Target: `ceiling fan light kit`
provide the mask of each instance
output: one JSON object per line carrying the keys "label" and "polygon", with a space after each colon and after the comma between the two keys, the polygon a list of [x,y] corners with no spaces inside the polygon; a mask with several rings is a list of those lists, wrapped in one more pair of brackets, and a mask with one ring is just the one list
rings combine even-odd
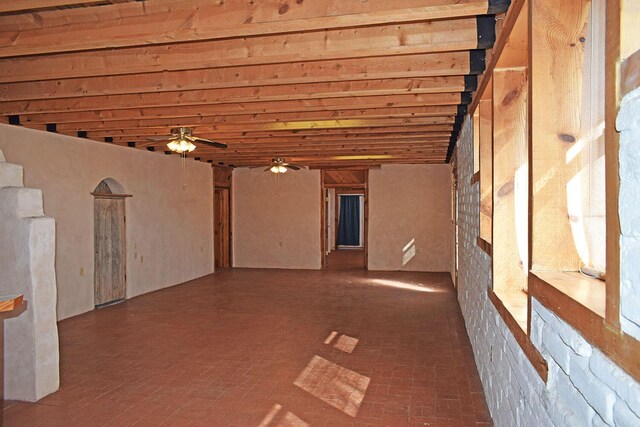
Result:
{"label": "ceiling fan light kit", "polygon": [[[193,135],[193,129],[188,127],[171,128],[171,135],[168,139],[167,147],[173,152],[180,154],[184,154],[193,151],[197,148],[194,142],[199,143],[217,148],[227,148],[226,144],[221,143],[202,138],[197,137]],[[147,138],[151,140],[155,140],[158,138]],[[161,140],[166,138],[160,138]]]}
{"label": "ceiling fan light kit", "polygon": [[[295,170],[301,170],[302,166],[297,165],[286,162],[284,158],[274,158],[264,171],[270,171],[275,174],[281,174],[287,172],[288,169]],[[250,168],[256,168],[263,167],[265,166],[253,166]]]}
{"label": "ceiling fan light kit", "polygon": [[183,138],[178,140],[173,140],[168,143],[167,146],[170,150],[177,153],[182,154],[186,152],[192,152],[197,147],[192,143]]}
{"label": "ceiling fan light kit", "polygon": [[285,166],[281,165],[275,165],[270,168],[270,171],[276,174],[284,173],[288,170]]}

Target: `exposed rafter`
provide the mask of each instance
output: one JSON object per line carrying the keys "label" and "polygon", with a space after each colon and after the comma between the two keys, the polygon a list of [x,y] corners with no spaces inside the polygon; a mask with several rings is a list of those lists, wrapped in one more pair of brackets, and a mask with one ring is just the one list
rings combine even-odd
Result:
{"label": "exposed rafter", "polygon": [[510,0],[378,0],[347,2],[337,0],[262,2],[247,0],[158,0],[139,2],[121,0],[83,1],[24,0],[22,4],[0,6],[0,122],[164,153],[163,143],[150,141],[149,137],[169,135],[171,127],[192,127],[197,135],[230,145],[226,150],[197,147],[200,161],[238,166],[260,164],[277,155],[311,167],[396,163],[443,163],[459,133],[461,124],[486,69],[496,37],[496,14],[503,14],[509,6]]}

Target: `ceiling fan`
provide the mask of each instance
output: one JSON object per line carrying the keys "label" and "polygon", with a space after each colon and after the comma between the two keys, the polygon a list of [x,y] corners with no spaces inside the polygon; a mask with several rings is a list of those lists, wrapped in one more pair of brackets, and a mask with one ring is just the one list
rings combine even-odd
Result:
{"label": "ceiling fan", "polygon": [[[284,158],[279,158],[273,158],[271,164],[266,167],[265,171],[270,171],[276,174],[285,173],[289,169],[295,170],[299,170],[304,166],[294,165],[296,164],[287,163]],[[258,168],[263,166],[254,166],[250,168]]]}
{"label": "ceiling fan", "polygon": [[147,139],[155,141],[160,140],[167,140],[168,142],[167,147],[172,151],[181,154],[188,152],[191,152],[196,149],[194,142],[204,144],[218,148],[227,148],[226,144],[221,143],[198,137],[193,135],[193,129],[188,127],[171,128],[171,135],[168,137],[161,137],[149,138]]}

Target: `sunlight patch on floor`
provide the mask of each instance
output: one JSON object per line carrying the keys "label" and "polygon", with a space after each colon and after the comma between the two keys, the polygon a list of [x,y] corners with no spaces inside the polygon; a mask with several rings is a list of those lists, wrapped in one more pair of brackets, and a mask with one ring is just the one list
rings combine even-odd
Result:
{"label": "sunlight patch on floor", "polygon": [[334,349],[335,348],[347,353],[352,353],[359,341],[357,338],[352,337],[345,335],[341,335],[338,339],[334,345]]}
{"label": "sunlight patch on floor", "polygon": [[332,331],[327,338],[326,340],[325,338],[324,344],[330,344],[337,335],[337,333],[336,331]]}
{"label": "sunlight patch on floor", "polygon": [[265,427],[269,426],[278,413],[282,408],[282,406],[278,404],[274,404],[274,405],[266,415],[258,426],[259,427]]}
{"label": "sunlight patch on floor", "polygon": [[[342,334],[336,341],[333,345],[333,347],[344,352],[348,353],[352,353],[359,341],[357,338],[352,337]],[[336,336],[338,336],[338,332],[332,331],[326,339],[325,338],[324,344],[329,345],[331,344]]]}
{"label": "sunlight patch on floor", "polygon": [[287,412],[277,425],[277,427],[306,427],[310,425],[304,421],[291,412]]}
{"label": "sunlight patch on floor", "polygon": [[348,369],[333,363],[319,356],[314,356],[299,376],[293,383],[297,386],[328,404],[342,411],[351,417],[355,417],[363,400],[370,381],[370,378]]}
{"label": "sunlight patch on floor", "polygon": [[403,281],[396,280],[380,279],[367,279],[365,283],[370,285],[379,286],[391,287],[395,288],[420,292],[441,293],[446,291],[445,290],[419,284],[408,283]]}
{"label": "sunlight patch on floor", "polygon": [[275,404],[266,415],[258,426],[259,427],[266,427],[270,426],[279,427],[307,427],[310,425],[304,421],[288,410],[278,421],[277,417],[283,406],[279,404]]}

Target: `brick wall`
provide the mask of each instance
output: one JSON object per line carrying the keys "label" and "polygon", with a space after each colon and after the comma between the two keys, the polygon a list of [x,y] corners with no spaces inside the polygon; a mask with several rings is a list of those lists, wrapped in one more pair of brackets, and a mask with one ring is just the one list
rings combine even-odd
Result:
{"label": "brick wall", "polygon": [[640,208],[640,144],[640,88],[625,96],[621,104],[620,112],[617,119],[617,127],[620,132],[620,199],[619,208],[621,232],[621,323],[626,333],[640,339]]}
{"label": "brick wall", "polygon": [[[488,298],[487,289],[491,281],[491,260],[476,244],[479,228],[479,184],[471,184],[473,169],[473,125],[469,116],[464,125],[458,145],[459,261],[458,296],[490,411],[497,426],[571,426],[612,425],[627,426],[640,425],[640,384],[583,339],[580,334],[536,301],[532,302],[532,341],[549,364],[549,375],[546,385],[540,378]],[[622,249],[623,290],[633,296],[626,302],[627,295],[623,295],[623,315],[625,303],[629,317],[624,325],[633,324],[629,329],[638,328],[638,298],[640,294],[640,267],[637,262],[632,266],[628,257],[640,258],[640,215],[636,209],[628,227],[623,226]],[[640,113],[631,114],[624,120],[626,108],[639,110],[640,92],[633,101],[623,105],[618,123],[619,129],[628,128],[622,132],[621,154],[632,159],[621,159],[621,170],[628,166],[629,170],[626,178],[635,179],[633,186],[627,189],[640,197],[640,149],[629,153],[627,137],[634,132],[636,147],[640,137]],[[624,200],[620,205],[623,216]],[[621,200],[626,196],[621,192]]]}

